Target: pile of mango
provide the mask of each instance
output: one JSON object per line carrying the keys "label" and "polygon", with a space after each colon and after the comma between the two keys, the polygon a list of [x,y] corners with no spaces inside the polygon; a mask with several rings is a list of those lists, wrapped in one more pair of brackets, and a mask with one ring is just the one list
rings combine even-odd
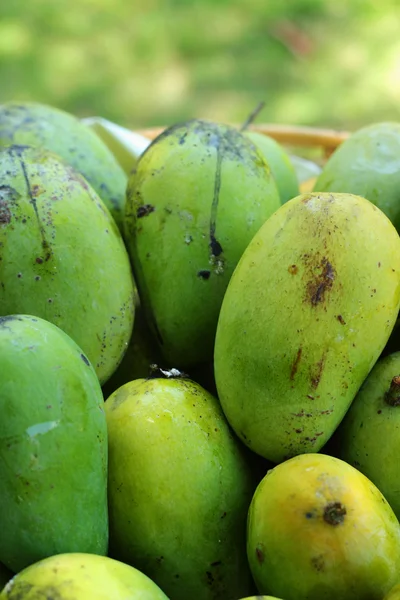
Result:
{"label": "pile of mango", "polygon": [[354,133],[332,154],[310,193],[300,194],[295,170],[285,150],[270,138],[231,126],[197,119],[173,125],[156,138],[135,163],[125,170],[101,138],[77,118],[54,108],[34,103],[0,105],[0,562],[0,600],[238,600],[252,597],[291,600],[396,600],[400,599],[400,463],[400,335],[397,323],[400,300],[400,124],[379,122]]}

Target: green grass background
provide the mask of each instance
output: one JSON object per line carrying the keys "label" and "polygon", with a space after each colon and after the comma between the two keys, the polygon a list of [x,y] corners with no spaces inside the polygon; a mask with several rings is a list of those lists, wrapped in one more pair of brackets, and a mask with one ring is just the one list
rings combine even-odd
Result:
{"label": "green grass background", "polygon": [[34,100],[54,105],[80,116],[100,115],[132,128],[138,128],[170,123],[190,117],[204,117],[222,121],[241,122],[260,100],[266,100],[266,107],[258,118],[259,122],[298,124],[353,129],[377,120],[398,120],[400,101],[400,8],[396,0],[55,0],[0,0],[0,102],[11,100]]}

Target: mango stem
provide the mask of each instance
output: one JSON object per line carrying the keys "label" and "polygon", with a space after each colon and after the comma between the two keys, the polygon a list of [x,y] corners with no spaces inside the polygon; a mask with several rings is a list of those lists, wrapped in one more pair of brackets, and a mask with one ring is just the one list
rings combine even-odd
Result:
{"label": "mango stem", "polygon": [[242,125],[239,130],[240,132],[244,131],[250,126],[261,111],[264,107],[265,105],[265,101],[261,101],[250,114]]}

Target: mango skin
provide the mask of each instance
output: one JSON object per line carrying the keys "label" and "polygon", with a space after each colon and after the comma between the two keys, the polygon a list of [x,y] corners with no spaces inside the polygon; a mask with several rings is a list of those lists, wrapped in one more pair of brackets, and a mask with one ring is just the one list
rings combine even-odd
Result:
{"label": "mango skin", "polygon": [[400,554],[400,526],[391,508],[380,492],[365,476],[341,460],[323,454],[305,454],[288,460],[269,471],[256,490],[249,510],[247,541],[248,560],[259,592],[292,600],[381,600],[385,593],[400,580],[399,566]]}
{"label": "mango skin", "polygon": [[58,600],[168,600],[160,588],[141,572],[127,565],[107,557],[98,556],[85,553],[69,553],[50,557],[36,563],[19,573],[0,595],[0,600],[36,600],[43,598]]}
{"label": "mango skin", "polygon": [[400,584],[397,584],[397,585],[393,587],[383,599],[384,600],[400,600]]}
{"label": "mango skin", "polygon": [[276,183],[282,205],[299,194],[299,186],[295,169],[288,155],[282,145],[269,136],[257,132],[249,131],[245,131],[245,135],[257,146],[262,153],[271,170],[272,175]]}
{"label": "mango skin", "polygon": [[79,551],[106,555],[108,542],[107,487],[107,432],[102,393],[95,371],[80,348],[59,328],[41,319],[24,315],[0,317],[0,468],[0,527],[0,560],[10,569],[17,572],[40,559],[57,553]]}
{"label": "mango skin", "polygon": [[217,598],[232,600],[253,593],[253,584],[247,562],[245,547],[246,517],[255,486],[240,445],[230,431],[217,400],[195,383],[187,379],[141,379],[126,384],[107,399],[105,406],[109,436],[109,488],[110,556],[138,568],[152,579],[174,600],[213,600]]}
{"label": "mango skin", "polygon": [[314,186],[314,191],[325,192],[344,192],[359,195],[369,200],[387,215],[399,232],[400,228],[400,123],[392,122],[384,122],[370,125],[355,132],[337,148],[326,163]]}
{"label": "mango skin", "polygon": [[269,169],[260,152],[247,138],[232,127],[205,121],[194,120],[168,128],[156,139],[142,155],[128,182],[125,221],[125,239],[131,258],[135,279],[148,322],[159,342],[165,361],[178,369],[212,360],[215,332],[221,303],[232,272],[245,248],[259,228],[280,205],[279,194]]}
{"label": "mango skin", "polygon": [[83,350],[95,368],[100,381],[104,383],[117,368],[125,352],[131,335],[134,318],[134,284],[128,255],[119,231],[106,207],[82,176],[55,156],[43,150],[27,147],[11,146],[0,151],[0,278],[0,315],[17,314],[32,314],[52,322],[66,332]]}
{"label": "mango skin", "polygon": [[385,395],[389,390],[393,377],[400,375],[400,351],[378,361],[363,384],[335,435],[340,457],[366,475],[382,492],[394,511],[398,519],[400,518],[400,492],[398,483],[400,479],[400,467],[397,461],[392,459],[400,453],[400,407],[388,404],[385,399]]}
{"label": "mango skin", "polygon": [[305,194],[287,202],[266,222],[246,249],[232,277],[222,304],[215,343],[215,373],[219,399],[229,422],[239,437],[254,451],[276,463],[298,454],[320,450],[339,424],[363,382],[384,348],[397,317],[400,295],[400,238],[387,217],[372,204],[361,197],[339,194]]}
{"label": "mango skin", "polygon": [[3,588],[14,575],[13,573],[2,564],[0,562],[0,592]]}
{"label": "mango skin", "polygon": [[100,197],[110,211],[118,226],[122,226],[127,180],[125,173],[107,146],[92,130],[73,115],[53,107],[35,102],[8,102],[0,106],[0,146],[17,145],[29,145],[45,149],[56,154],[83,175]]}

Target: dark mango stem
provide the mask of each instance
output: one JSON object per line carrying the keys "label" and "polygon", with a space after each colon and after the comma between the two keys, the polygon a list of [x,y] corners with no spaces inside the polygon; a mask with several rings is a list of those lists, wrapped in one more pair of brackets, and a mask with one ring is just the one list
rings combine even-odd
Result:
{"label": "dark mango stem", "polygon": [[385,402],[391,406],[400,406],[400,376],[394,376],[391,382],[389,390],[385,394],[384,398]]}
{"label": "dark mango stem", "polygon": [[256,107],[250,114],[246,120],[240,128],[239,131],[244,131],[253,123],[255,119],[264,107],[266,103],[265,101],[261,101]]}

